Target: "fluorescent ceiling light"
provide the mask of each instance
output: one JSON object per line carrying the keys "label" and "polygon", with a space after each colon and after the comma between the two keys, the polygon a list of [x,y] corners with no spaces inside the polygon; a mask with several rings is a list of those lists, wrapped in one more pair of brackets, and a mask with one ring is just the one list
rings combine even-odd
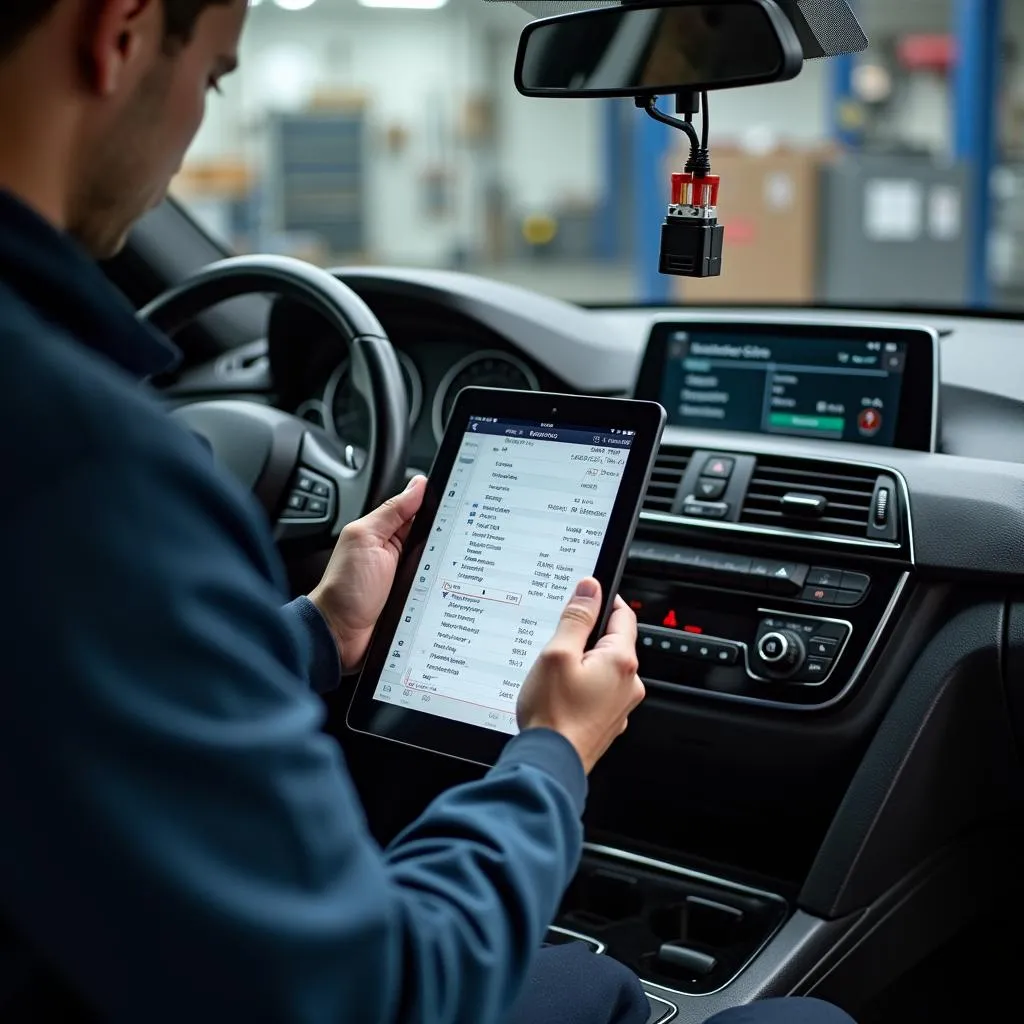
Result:
{"label": "fluorescent ceiling light", "polygon": [[274,3],[280,8],[290,11],[298,11],[311,7],[317,0],[274,0]]}
{"label": "fluorescent ceiling light", "polygon": [[376,8],[407,9],[432,10],[444,7],[449,0],[358,0],[363,7]]}

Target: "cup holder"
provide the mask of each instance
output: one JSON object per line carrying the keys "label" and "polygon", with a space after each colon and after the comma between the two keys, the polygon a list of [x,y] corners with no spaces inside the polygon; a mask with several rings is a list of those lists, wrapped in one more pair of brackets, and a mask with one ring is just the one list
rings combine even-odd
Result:
{"label": "cup holder", "polygon": [[789,905],[782,896],[651,861],[623,864],[604,852],[587,854],[565,897],[556,925],[567,931],[595,937],[607,954],[627,965],[646,980],[693,996],[717,991],[742,971],[789,914]]}
{"label": "cup holder", "polygon": [[640,885],[635,878],[604,869],[599,869],[577,876],[567,893],[563,906],[563,912],[568,918],[591,927],[602,928],[640,915],[644,908],[644,900]]}

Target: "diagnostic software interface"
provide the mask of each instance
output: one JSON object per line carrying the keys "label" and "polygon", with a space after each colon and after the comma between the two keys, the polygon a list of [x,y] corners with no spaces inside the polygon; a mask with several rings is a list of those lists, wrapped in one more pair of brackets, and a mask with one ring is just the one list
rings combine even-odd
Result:
{"label": "diagnostic software interface", "polygon": [[536,656],[554,633],[559,617],[578,580],[594,573],[634,437],[630,431],[472,418],[465,433],[396,631],[390,654],[374,695],[377,700],[512,734],[517,732],[515,709],[519,690]]}

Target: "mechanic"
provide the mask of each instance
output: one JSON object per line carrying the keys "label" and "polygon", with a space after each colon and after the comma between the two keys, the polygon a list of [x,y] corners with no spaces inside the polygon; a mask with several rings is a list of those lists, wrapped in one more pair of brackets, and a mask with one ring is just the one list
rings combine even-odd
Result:
{"label": "mechanic", "polygon": [[[0,416],[3,441],[3,715],[0,719],[0,1018],[5,1021],[252,1022],[643,1022],[648,1008],[637,979],[619,964],[572,947],[538,949],[579,857],[586,778],[644,694],[635,661],[635,618],[620,601],[599,650],[582,653],[600,603],[595,581],[583,581],[522,690],[519,735],[484,779],[451,790],[383,852],[370,837],[336,742],[322,733],[323,706],[313,692],[338,686],[341,668],[358,664],[393,578],[401,542],[423,496],[423,479],[344,532],[315,593],[284,605],[284,578],[266,521],[247,493],[217,472],[202,444],[170,420],[141,380],[167,367],[174,352],[145,327],[92,260],[118,252],[134,219],[161,201],[203,116],[205,96],[234,65],[245,0],[9,0],[0,6]],[[783,1006],[798,1019],[847,1020],[824,1004],[798,1002],[743,1008],[733,1020],[761,1020]]]}

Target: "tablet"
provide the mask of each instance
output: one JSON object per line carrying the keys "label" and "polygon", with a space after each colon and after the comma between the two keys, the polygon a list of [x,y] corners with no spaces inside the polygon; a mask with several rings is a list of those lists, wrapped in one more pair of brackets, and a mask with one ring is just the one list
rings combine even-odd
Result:
{"label": "tablet", "polygon": [[346,722],[354,730],[485,765],[493,764],[516,729],[516,704],[519,691],[535,659],[552,635],[578,580],[593,575],[602,583],[605,608],[589,643],[601,636],[616,594],[667,414],[658,403],[469,387],[459,393],[428,479],[424,502],[407,539],[390,597],[380,618],[350,705]]}

